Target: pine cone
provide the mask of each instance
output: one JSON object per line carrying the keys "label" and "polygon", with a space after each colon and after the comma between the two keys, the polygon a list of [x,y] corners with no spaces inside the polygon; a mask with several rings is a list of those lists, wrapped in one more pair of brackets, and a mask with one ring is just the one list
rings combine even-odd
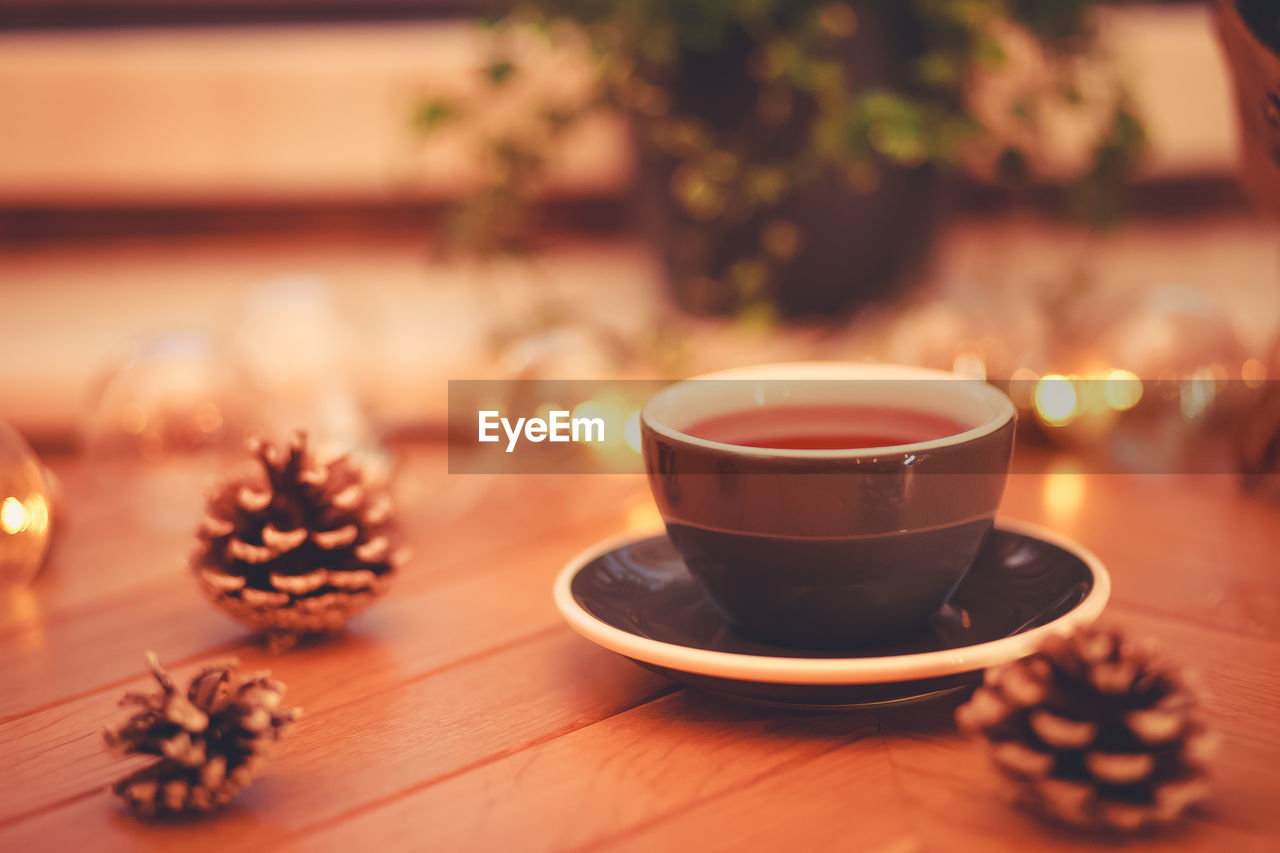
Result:
{"label": "pine cone", "polygon": [[1204,767],[1217,741],[1198,714],[1198,699],[1185,677],[1115,633],[1089,628],[1068,639],[1054,638],[1029,658],[987,671],[984,684],[956,713],[957,724],[967,733],[983,735],[989,742],[991,759],[1000,772],[1015,782],[1023,803],[1052,818],[1087,829],[1136,830],[1173,821],[1209,792]]}
{"label": "pine cone", "polygon": [[249,450],[258,454],[262,468],[251,476],[231,479],[215,490],[208,503],[206,516],[197,534],[201,544],[191,563],[200,584],[210,599],[243,623],[280,635],[336,630],[383,591],[400,558],[393,548],[392,508],[388,495],[367,483],[361,471],[344,457],[322,463],[307,449],[305,435],[301,434],[287,447],[251,442]]}
{"label": "pine cone", "polygon": [[263,760],[264,753],[282,736],[300,713],[299,709],[279,709],[285,686],[263,673],[247,676],[238,675],[236,661],[205,667],[192,680],[184,696],[151,652],[146,658],[162,691],[148,694],[130,692],[121,699],[120,706],[140,706],[141,710],[117,727],[105,730],[106,745],[124,755],[155,755],[159,760],[116,782],[111,788],[137,815],[149,817],[161,813],[208,811],[223,805],[250,782]]}

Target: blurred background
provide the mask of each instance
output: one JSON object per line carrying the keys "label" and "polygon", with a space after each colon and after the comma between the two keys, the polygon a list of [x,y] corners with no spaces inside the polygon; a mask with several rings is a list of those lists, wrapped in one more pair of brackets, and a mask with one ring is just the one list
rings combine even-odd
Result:
{"label": "blurred background", "polygon": [[447,378],[674,378],[725,366],[783,359],[828,358],[916,363],[1014,385],[1029,442],[1126,461],[1113,437],[1176,454],[1208,446],[1256,478],[1277,465],[1280,413],[1263,391],[1280,372],[1274,345],[1280,320],[1280,231],[1255,201],[1280,197],[1280,18],[1268,1],[1108,3],[993,0],[783,3],[764,0],[503,3],[486,0],[99,0],[2,0],[0,33],[0,414],[40,453],[152,461],[239,442],[247,429],[306,427],[343,445],[374,448],[402,439],[443,435]]}

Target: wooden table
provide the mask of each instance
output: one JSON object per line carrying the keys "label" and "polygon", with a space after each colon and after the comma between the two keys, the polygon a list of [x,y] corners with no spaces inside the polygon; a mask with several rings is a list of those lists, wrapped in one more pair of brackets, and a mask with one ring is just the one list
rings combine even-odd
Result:
{"label": "wooden table", "polygon": [[[397,483],[401,514],[417,555],[391,592],[338,640],[274,656],[203,600],[182,568],[192,529],[182,505],[157,497],[195,480],[163,469],[128,485],[76,460],[58,463],[68,494],[67,530],[52,564],[33,589],[7,598],[0,622],[0,850],[176,848],[185,850],[302,849],[558,850],[584,848],[647,850],[839,849],[864,851],[1073,849],[1105,843],[1062,834],[1004,804],[979,748],[955,734],[952,702],[852,713],[786,713],[731,704],[682,689],[578,637],[562,624],[551,603],[550,583],[566,559],[600,537],[653,520],[640,477],[448,478],[441,452],[410,453]],[[1160,640],[1167,652],[1200,668],[1211,695],[1210,712],[1224,736],[1212,802],[1176,832],[1132,845],[1131,850],[1276,850],[1280,844],[1280,509],[1240,494],[1229,477],[1085,476],[1067,470],[1011,478],[1006,514],[1055,527],[1095,549],[1112,570],[1116,592],[1103,620]],[[306,713],[259,780],[219,816],[145,824],[122,814],[103,786],[133,765],[108,756],[99,736],[123,691],[146,686],[142,652],[154,648],[180,679],[209,659],[235,653],[248,668],[271,668]]]}

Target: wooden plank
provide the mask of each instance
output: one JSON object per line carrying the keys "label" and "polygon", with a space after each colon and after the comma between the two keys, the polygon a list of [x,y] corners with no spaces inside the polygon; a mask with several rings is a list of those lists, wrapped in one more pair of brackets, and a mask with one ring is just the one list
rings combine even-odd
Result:
{"label": "wooden plank", "polygon": [[[47,462],[61,482],[65,500],[63,525],[49,564],[31,589],[39,604],[36,613],[24,613],[14,608],[0,609],[0,639],[37,621],[43,626],[82,616],[88,610],[110,608],[132,596],[143,597],[166,582],[173,587],[190,585],[182,567],[193,546],[207,489],[231,468],[249,462],[249,456],[238,451],[225,460],[216,456],[198,461],[168,460],[161,464],[123,463],[114,469],[103,462],[82,456],[50,458]],[[441,503],[423,499],[423,491],[447,492],[450,488],[445,450],[440,446],[398,453],[393,492],[404,521],[415,537],[424,537],[459,519],[446,516],[437,521],[429,511]],[[494,479],[484,498],[500,507],[519,503],[521,494]]]}
{"label": "wooden plank", "polygon": [[[945,849],[1008,851],[1043,850],[1064,852],[1098,845],[1100,839],[1073,832],[1026,814],[1008,802],[1008,792],[991,771],[981,746],[960,738],[948,731],[940,733],[937,720],[922,708],[921,713],[905,712],[890,725],[888,713],[880,715],[886,720],[886,743],[897,780],[907,796],[907,809],[922,850]],[[1125,850],[1163,851],[1175,848],[1197,850],[1225,849],[1256,850],[1263,837],[1219,818],[1201,816],[1166,834],[1125,842]],[[939,717],[946,718],[949,708],[935,709]]]}
{"label": "wooden plank", "polygon": [[[1009,806],[980,746],[956,735],[951,715],[958,701],[946,701],[876,712],[887,756],[872,755],[863,741],[846,745],[692,808],[681,810],[621,837],[602,839],[602,848],[621,850],[689,849],[729,850],[798,847],[903,850],[965,849],[1002,851],[1073,850],[1097,840],[1045,824]],[[1280,784],[1280,727],[1275,718],[1278,659],[1269,645],[1122,609],[1114,621],[1142,634],[1158,637],[1177,650],[1178,658],[1215,665],[1205,673],[1211,693],[1210,710],[1225,738],[1216,766],[1217,793],[1207,809],[1179,829],[1125,846],[1137,850],[1271,850],[1280,833],[1280,818],[1270,804]],[[889,770],[874,787],[865,783],[868,766],[888,762]],[[868,818],[861,808],[864,796],[877,805]],[[894,788],[895,796],[885,797],[885,785]],[[1265,685],[1265,695],[1256,695],[1257,684]]]}
{"label": "wooden plank", "polygon": [[[753,839],[769,849],[769,840],[790,838],[816,845],[850,832],[860,844],[908,844],[920,820],[939,811],[934,841],[964,828],[975,841],[1007,819],[1025,828],[1029,844],[1044,828],[1013,813],[1008,817],[985,761],[975,748],[955,734],[949,702],[877,712],[878,728],[892,750],[892,767],[876,753],[868,715],[798,715],[745,708],[694,695],[679,694],[461,775],[414,786],[400,797],[349,809],[349,820],[322,823],[306,843],[338,850],[355,838],[392,846],[413,836],[442,849],[503,849],[518,841],[523,849],[567,849],[600,842],[635,850],[707,844],[711,849],[739,849]],[[1197,839],[1249,849],[1280,831],[1280,820],[1266,803],[1280,785],[1280,721],[1274,720],[1280,664],[1273,644],[1121,610],[1123,625],[1168,642],[1179,658],[1206,665],[1212,712],[1225,736],[1219,795],[1211,811],[1192,826]],[[873,791],[871,817],[864,817],[854,793]],[[982,821],[946,815],[948,806],[971,813],[983,803]],[[899,784],[904,802],[885,802],[884,785]],[[763,806],[778,801],[778,792],[787,792],[787,808]]]}
{"label": "wooden plank", "polygon": [[[270,669],[289,686],[289,700],[313,712],[359,696],[390,689],[403,682],[560,625],[549,594],[552,577],[577,547],[576,538],[563,536],[527,545],[498,542],[472,571],[456,572],[414,591],[397,590],[357,621],[350,632],[334,642],[307,646],[279,656],[243,641],[233,650],[247,669]],[[139,676],[0,724],[0,745],[11,769],[12,794],[0,800],[0,821],[39,807],[71,791],[79,792],[104,785],[119,769],[98,743],[101,727],[118,716],[114,701],[128,689],[147,687],[148,678]],[[120,664],[136,674],[142,663],[136,648]],[[49,743],[51,729],[67,734],[65,738]],[[334,684],[334,672],[344,673],[339,684]]]}
{"label": "wooden plank", "polygon": [[[870,714],[789,715],[730,703],[683,691],[483,767],[406,794],[388,803],[363,805],[335,824],[327,821],[306,837],[305,846],[337,850],[363,843],[377,849],[410,847],[416,839],[436,850],[501,850],[544,851],[575,849],[653,820],[657,816],[696,808],[700,802],[757,781],[852,742],[875,741],[876,725]],[[876,783],[884,761],[853,777],[856,783]]]}
{"label": "wooden plank", "polygon": [[[1097,553],[1111,571],[1114,601],[1252,637],[1280,640],[1280,587],[1274,571],[1280,508],[1242,492],[1234,475],[1104,475],[1067,472],[1011,476],[1003,508],[1010,516],[1033,521],[1072,537]],[[1053,466],[1048,459],[1034,462],[1042,470]]]}
{"label": "wooden plank", "polygon": [[[692,849],[729,852],[750,849],[852,849],[892,853],[939,850],[1024,851],[1029,850],[1070,851],[1097,845],[1099,839],[1077,835],[1035,819],[1008,804],[993,782],[981,751],[951,734],[939,736],[928,730],[907,734],[901,725],[885,734],[884,755],[858,744],[844,746],[727,795],[600,845],[599,849],[629,851]],[[1125,850],[1164,851],[1174,848],[1196,850],[1262,850],[1266,838],[1203,821],[1194,821],[1174,833],[1126,844]],[[911,712],[879,713],[888,720]]]}
{"label": "wooden plank", "polygon": [[[892,760],[905,790],[912,792],[913,823],[920,829],[925,849],[952,844],[960,849],[1069,851],[1097,841],[1044,823],[1011,807],[1006,801],[1006,791],[989,768],[980,745],[954,737],[940,737],[910,720],[905,720],[899,735],[890,741]],[[1254,665],[1243,665],[1236,674],[1208,677],[1211,690],[1210,714],[1223,736],[1223,748],[1215,763],[1215,794],[1207,807],[1179,828],[1131,844],[1136,850],[1273,850],[1274,839],[1280,836],[1280,819],[1272,808],[1280,746],[1276,725],[1266,705],[1255,705],[1241,718],[1231,697],[1261,678]],[[1167,620],[1125,614],[1115,623],[1168,640],[1178,637],[1177,656],[1185,660],[1252,660],[1258,650],[1254,644],[1200,628],[1184,629]]]}
{"label": "wooden plank", "polygon": [[[51,624],[37,623],[16,635],[0,638],[0,681],[14,686],[0,696],[0,715],[7,719],[52,702],[126,680],[140,672],[139,653],[149,647],[171,660],[186,661],[202,654],[225,651],[251,642],[252,635],[206,602],[185,572],[176,568],[155,583],[125,591],[112,599],[118,606],[97,608]],[[565,559],[597,535],[605,535],[621,526],[628,503],[623,497],[642,487],[634,478],[602,478],[599,494],[565,493],[554,518],[548,519],[536,500],[504,501],[478,507],[472,516],[451,526],[449,549],[436,548],[429,531],[415,532],[412,507],[405,508],[408,545],[418,553],[393,586],[388,598],[411,597],[456,573],[480,574],[517,565],[529,548],[523,543],[571,529],[576,537],[558,545],[550,538],[538,545],[552,544],[557,559]],[[501,517],[505,536],[496,539],[491,534],[494,517]],[[383,602],[362,619],[376,619]],[[167,553],[155,561],[169,561]],[[601,498],[617,495],[616,502]],[[533,479],[525,487],[536,487]]]}
{"label": "wooden plank", "polygon": [[[818,716],[742,708],[711,699],[680,695],[606,721],[471,773],[412,790],[387,803],[352,809],[350,821],[320,828],[313,837],[320,847],[338,849],[359,837],[393,846],[410,832],[446,849],[505,849],[518,841],[522,849],[566,849],[597,843],[629,849],[690,849],[691,844],[716,849],[771,849],[784,838],[822,847],[846,837],[863,849],[925,840],[938,845],[958,826],[967,827],[975,842],[984,835],[998,841],[1004,805],[981,751],[956,734],[951,717],[955,701],[884,710],[873,715],[878,737],[870,738],[870,714]],[[1280,837],[1280,818],[1268,804],[1280,784],[1280,724],[1272,710],[1280,704],[1280,655],[1273,644],[1120,609],[1116,623],[1166,642],[1169,655],[1203,667],[1210,696],[1209,712],[1224,736],[1219,797],[1193,827],[1198,837],[1247,849],[1263,838]],[[929,832],[918,837],[915,830],[944,808],[984,815],[980,821],[943,813]],[[1026,819],[1025,845],[1045,830]],[[761,748],[773,756],[767,767],[757,764]]]}
{"label": "wooden plank", "polygon": [[93,840],[94,849],[127,849],[140,843],[174,843],[191,850],[222,850],[229,844],[252,838],[255,847],[279,842],[302,827],[428,780],[445,778],[614,715],[671,690],[670,682],[633,665],[608,665],[609,653],[583,642],[566,629],[557,628],[500,652],[415,678],[351,692],[347,686],[357,673],[326,661],[317,670],[339,698],[312,709],[276,754],[268,774],[238,798],[235,807],[193,832],[187,822],[149,824],[122,818],[104,793],[81,797],[60,808],[53,807],[0,829],[0,847],[7,849],[63,848]]}
{"label": "wooden plank", "polygon": [[905,794],[879,734],[850,743],[842,743],[810,760],[781,767],[752,784],[728,791],[725,795],[691,804],[637,830],[603,838],[589,849],[624,851],[697,850],[707,853],[738,853],[745,850],[855,850],[870,853],[908,853],[923,850],[913,816],[905,807]]}
{"label": "wooden plank", "polygon": [[[26,696],[50,696],[50,706],[0,724],[0,848],[83,846],[121,850],[139,845],[218,848],[279,843],[318,849],[346,849],[353,845],[474,849],[564,849],[582,845],[633,850],[858,846],[867,850],[1076,848],[1082,842],[1005,806],[978,748],[954,734],[948,703],[848,715],[806,715],[740,707],[682,691],[651,703],[669,684],[561,629],[546,590],[565,558],[622,523],[628,511],[643,504],[643,480],[596,477],[559,491],[534,478],[510,478],[472,514],[433,536],[417,530],[418,546],[431,551],[433,568],[400,584],[341,641],[274,657],[253,646],[240,650],[247,667],[272,667],[307,713],[263,778],[224,814],[208,821],[142,824],[119,814],[100,789],[123,769],[101,749],[98,732],[125,686],[136,686],[138,626],[122,631],[135,610],[111,607],[117,593],[66,599],[46,631],[69,664],[59,673],[31,670]],[[1273,849],[1280,822],[1273,805],[1280,782],[1280,645],[1272,628],[1259,623],[1277,592],[1272,572],[1276,509],[1238,495],[1229,479],[1093,477],[1072,505],[1053,491],[1052,477],[1013,478],[1005,507],[1074,535],[1110,562],[1118,593],[1105,618],[1136,635],[1159,639],[1169,655],[1200,668],[1224,742],[1216,768],[1217,793],[1207,809],[1181,830],[1139,843],[1133,849]],[[217,613],[202,603],[182,604],[179,584],[145,582],[136,611],[143,627],[170,626],[176,637],[204,657],[207,628],[180,626]],[[9,636],[0,646],[20,658],[48,654],[22,648]],[[128,541],[128,527],[106,527],[102,542]],[[112,665],[121,665],[122,685],[107,684]]]}
{"label": "wooden plank", "polygon": [[[55,521],[56,538],[47,563],[25,595],[32,605],[0,607],[0,638],[8,637],[38,624],[46,625],[79,607],[101,607],[104,595],[127,588],[148,577],[170,572],[193,542],[194,521],[178,525],[148,525],[144,497],[123,482],[99,472],[83,457],[52,457],[44,460],[60,481],[63,498],[60,515]],[[195,494],[187,471],[177,470],[166,479]],[[150,553],[172,552],[174,558],[160,567],[147,558]],[[169,512],[175,496],[166,492],[170,504],[159,507],[160,512]],[[119,530],[134,530],[134,536],[117,535]]]}

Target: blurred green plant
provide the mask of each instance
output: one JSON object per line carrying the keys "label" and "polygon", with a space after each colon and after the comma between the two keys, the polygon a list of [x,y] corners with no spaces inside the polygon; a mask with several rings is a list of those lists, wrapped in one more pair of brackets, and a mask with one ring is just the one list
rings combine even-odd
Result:
{"label": "blurred green plant", "polygon": [[[484,253],[507,252],[520,248],[530,198],[545,175],[548,152],[569,129],[598,109],[620,110],[629,116],[640,145],[651,146],[675,163],[667,190],[685,216],[710,230],[761,220],[758,252],[733,262],[726,271],[745,308],[767,301],[771,282],[805,242],[794,224],[768,215],[790,194],[836,170],[854,191],[870,191],[884,165],[958,167],[974,139],[995,137],[1001,149],[993,159],[996,178],[1018,185],[1034,177],[1036,118],[1047,100],[1068,108],[1088,100],[1078,87],[1076,60],[1093,50],[1090,0],[547,0],[518,3],[506,16],[482,23],[493,37],[493,59],[483,68],[482,83],[495,95],[520,77],[521,69],[509,47],[519,27],[539,33],[554,47],[585,36],[593,66],[592,88],[574,103],[544,103],[523,125],[491,134],[482,148],[487,183],[460,202],[446,234],[446,245]],[[1113,98],[1089,168],[1063,185],[1064,207],[1072,214],[1099,221],[1115,217],[1117,186],[1143,149],[1143,131],[1121,94]],[[753,88],[754,106],[740,122],[726,123],[678,106],[675,87],[710,57],[742,62],[741,77]],[[1000,35],[1012,26],[1033,40],[1049,81],[1007,105],[1006,115],[983,114],[971,105],[974,77],[1000,72],[1008,57]],[[888,17],[909,24],[905,82],[897,88],[869,87],[850,77],[848,59],[865,20]],[[432,135],[469,118],[461,101],[427,96],[418,106],[414,124],[423,134]],[[780,135],[799,142],[779,147]]]}

